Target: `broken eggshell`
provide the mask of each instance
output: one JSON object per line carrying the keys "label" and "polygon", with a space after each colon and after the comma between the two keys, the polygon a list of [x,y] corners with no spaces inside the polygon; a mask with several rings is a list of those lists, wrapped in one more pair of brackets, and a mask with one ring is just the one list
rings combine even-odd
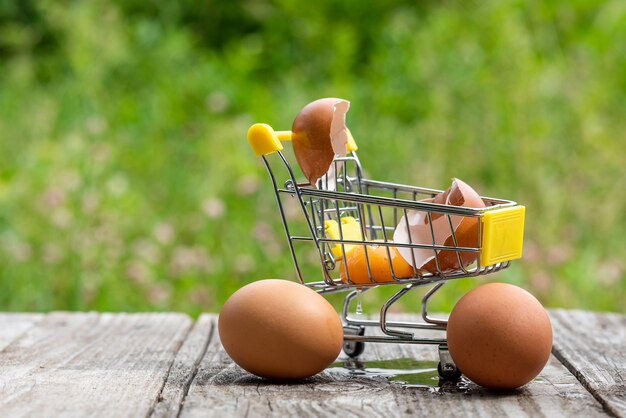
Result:
{"label": "broken eggshell", "polygon": [[[453,215],[448,220],[448,215],[441,213],[431,212],[430,220],[426,211],[409,210],[401,219],[395,230],[393,239],[395,242],[434,245],[455,246],[454,240],[456,237],[456,246],[469,247],[476,247],[478,238],[478,218]],[[477,257],[477,252],[458,252],[451,250],[440,250],[436,258],[434,250],[429,248],[416,248],[398,247],[398,251],[407,262],[418,269],[433,273],[450,271],[465,267],[473,263]],[[446,190],[440,193],[433,198],[424,200],[425,202],[474,208],[484,208],[485,204],[476,191],[459,179],[453,179],[452,185]]]}
{"label": "broken eggshell", "polygon": [[313,187],[317,187],[317,181],[329,172],[329,178],[334,178],[334,169],[333,160],[336,156],[345,157],[347,152],[348,135],[345,120],[345,116],[351,103],[343,99],[333,98],[325,98],[311,102],[300,111],[294,120],[292,127],[292,136],[293,148],[296,159],[305,176]]}

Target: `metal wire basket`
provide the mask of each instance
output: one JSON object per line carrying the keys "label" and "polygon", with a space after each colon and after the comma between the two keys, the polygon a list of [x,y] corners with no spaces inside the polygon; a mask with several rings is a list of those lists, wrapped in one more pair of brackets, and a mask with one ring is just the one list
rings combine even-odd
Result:
{"label": "metal wire basket", "polygon": [[[454,279],[490,274],[509,267],[511,260],[521,257],[525,208],[512,201],[481,196],[486,207],[479,209],[438,204],[427,201],[443,191],[434,189],[372,180],[364,177],[362,167],[356,153],[356,144],[352,138],[348,146],[349,154],[345,157],[335,157],[332,169],[314,186],[307,182],[298,182],[281,142],[291,140],[291,131],[275,131],[267,124],[254,124],[248,132],[248,140],[255,153],[262,158],[271,180],[298,281],[322,294],[346,292],[341,315],[344,326],[344,351],[350,358],[360,355],[368,342],[431,344],[439,346],[440,360],[439,371],[441,378],[452,379],[461,375],[447,351],[447,342],[444,336],[428,338],[416,337],[412,330],[425,329],[442,333],[446,328],[447,320],[428,316],[428,301],[447,282]],[[422,298],[422,322],[404,322],[388,320],[388,312],[391,306],[411,290],[423,286],[433,286]],[[355,314],[357,295],[381,285],[399,285],[400,289],[382,304],[378,318],[367,319]],[[404,243],[392,242],[397,224],[415,213],[431,221],[429,240]],[[470,219],[476,224],[476,232],[470,242],[461,242],[453,224],[458,224],[459,219]],[[321,274],[306,278],[300,257],[313,252],[319,256]],[[449,238],[445,243],[439,242],[432,227],[433,218],[447,219]],[[413,259],[409,269],[396,266],[392,252],[403,248],[409,250]],[[432,252],[430,269],[415,268],[415,250]],[[295,201],[303,217],[297,222],[286,216],[286,206]],[[357,270],[350,268],[348,255],[359,249],[362,260]],[[382,331],[373,336],[366,332],[367,327],[377,327]]]}

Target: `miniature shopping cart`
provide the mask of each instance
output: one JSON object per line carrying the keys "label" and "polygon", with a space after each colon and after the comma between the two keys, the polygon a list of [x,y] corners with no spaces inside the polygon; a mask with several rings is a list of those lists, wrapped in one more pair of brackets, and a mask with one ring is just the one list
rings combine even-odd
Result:
{"label": "miniature shopping cart", "polygon": [[[367,342],[429,344],[438,346],[440,355],[439,374],[444,379],[457,379],[461,374],[448,354],[446,337],[430,338],[415,337],[413,331],[417,329],[445,332],[448,321],[431,317],[428,313],[428,301],[446,282],[455,279],[485,275],[507,268],[512,260],[521,257],[524,219],[524,208],[511,201],[486,197],[481,197],[487,207],[478,209],[425,202],[438,194],[440,190],[377,181],[365,178],[356,152],[357,147],[352,137],[348,134],[347,156],[335,157],[329,170],[333,178],[323,177],[315,187],[308,182],[298,182],[288,158],[289,150],[284,150],[281,141],[291,141],[291,131],[275,131],[267,124],[254,124],[248,132],[248,141],[255,153],[261,157],[269,173],[298,279],[302,284],[322,294],[346,292],[341,315],[344,328],[344,352],[352,358],[361,354]],[[435,267],[428,271],[413,268],[410,274],[401,275],[389,261],[389,280],[383,283],[375,280],[367,250],[371,245],[384,246],[388,253],[395,247],[433,251]],[[417,211],[428,217],[446,217],[450,225],[451,244],[445,245],[435,240],[434,231],[428,242],[406,243],[391,242],[398,221]],[[410,291],[421,286],[433,286],[421,299],[421,322],[392,321],[387,317],[391,306]],[[400,289],[382,305],[378,319],[368,319],[360,313],[360,294],[381,285],[400,285]],[[369,280],[356,283],[351,279],[349,270],[341,262],[355,245],[363,247]],[[476,242],[468,246],[459,246],[451,222],[454,217],[473,218],[477,224]],[[312,255],[319,258],[322,280],[316,273],[314,281],[305,276],[304,261],[310,260]],[[458,267],[452,270],[440,268],[439,256],[444,252],[453,252],[459,260]],[[468,254],[474,254],[475,261],[468,266],[459,261]],[[369,327],[376,327],[381,331],[365,332]]]}

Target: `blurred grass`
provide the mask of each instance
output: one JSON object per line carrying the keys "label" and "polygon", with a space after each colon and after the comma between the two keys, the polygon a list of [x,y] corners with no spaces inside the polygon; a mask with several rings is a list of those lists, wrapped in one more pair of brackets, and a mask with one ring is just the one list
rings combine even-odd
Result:
{"label": "blurred grass", "polygon": [[[244,134],[251,123],[262,121],[287,130],[301,106],[321,96],[337,96],[352,100],[347,122],[360,146],[359,155],[370,178],[441,188],[448,187],[450,177],[463,178],[483,194],[515,200],[528,206],[524,259],[493,278],[527,287],[546,305],[626,312],[626,195],[623,190],[626,161],[626,4],[620,1],[558,1],[546,3],[517,1],[447,2],[382,2],[355,3],[326,0],[308,4],[294,1],[178,2],[166,6],[134,1],[43,1],[1,3],[0,11],[0,310],[180,310],[195,314],[218,309],[230,293],[246,283],[267,277],[295,278],[267,175],[247,146]],[[435,302],[435,309],[449,309],[459,296],[484,279],[455,281]],[[403,310],[419,309],[418,298],[404,303]]]}

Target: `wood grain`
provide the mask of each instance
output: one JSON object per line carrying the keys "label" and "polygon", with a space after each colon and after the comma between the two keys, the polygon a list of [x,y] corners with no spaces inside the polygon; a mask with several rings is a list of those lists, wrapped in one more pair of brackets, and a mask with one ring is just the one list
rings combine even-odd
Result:
{"label": "wood grain", "polygon": [[[468,391],[441,390],[431,385],[414,388],[406,387],[381,377],[362,377],[351,375],[341,368],[331,368],[318,375],[295,384],[274,383],[252,376],[233,364],[221,347],[218,334],[214,333],[196,376],[190,387],[181,412],[181,417],[265,416],[364,416],[420,416],[424,415],[449,416],[526,416],[567,417],[575,415],[588,417],[607,416],[601,406],[569,371],[553,357],[538,379],[521,389],[504,393],[495,393],[471,384]],[[367,362],[409,358],[434,362],[438,359],[436,347],[408,345],[369,344],[361,360]]]}
{"label": "wood grain", "polygon": [[606,313],[596,313],[572,310],[552,310],[550,314],[554,329],[554,341],[553,352],[556,356],[604,406],[607,411],[616,416],[626,417],[626,315]]}
{"label": "wood grain", "polygon": [[87,417],[91,416],[108,417],[139,417],[149,415],[156,402],[176,353],[190,329],[192,322],[188,316],[181,314],[108,314],[86,313],[52,313],[33,326],[6,347],[0,354],[0,408],[3,417]]}
{"label": "wood grain", "polygon": [[176,356],[156,405],[152,413],[152,418],[177,417],[181,407],[192,381],[196,375],[198,367],[206,351],[214,331],[214,318],[210,315],[202,315],[196,322]]}
{"label": "wood grain", "polygon": [[[521,389],[504,393],[495,393],[470,383],[463,391],[451,385],[438,388],[433,369],[437,360],[437,348],[432,346],[368,344],[361,360],[370,371],[375,367],[387,370],[399,359],[419,359],[421,369],[431,367],[421,385],[407,386],[381,377],[357,375],[342,367],[344,358],[321,374],[297,383],[274,383],[248,374],[233,363],[223,350],[216,327],[217,315],[203,315],[193,326],[189,317],[181,314],[100,314],[94,313],[0,314],[0,417],[97,416],[110,417],[283,416],[453,416],[582,416],[625,416],[626,315],[555,310],[550,312],[555,334],[554,355],[539,377]],[[396,318],[405,321],[415,316],[405,315]]]}
{"label": "wood grain", "polygon": [[43,318],[45,314],[29,313],[2,313],[0,316],[0,352],[15,339]]}

